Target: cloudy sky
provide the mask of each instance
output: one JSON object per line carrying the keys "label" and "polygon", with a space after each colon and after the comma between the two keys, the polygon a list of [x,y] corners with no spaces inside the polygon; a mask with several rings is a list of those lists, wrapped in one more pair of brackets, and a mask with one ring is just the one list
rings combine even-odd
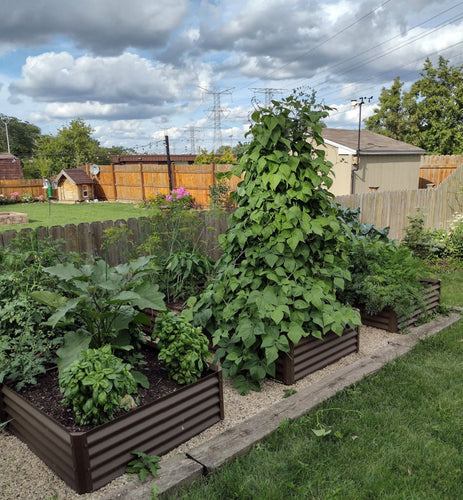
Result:
{"label": "cloudy sky", "polygon": [[250,111],[256,103],[288,95],[295,88],[304,87],[316,90],[318,100],[334,108],[327,123],[330,127],[357,128],[359,110],[351,108],[350,99],[373,96],[371,103],[363,106],[362,115],[368,117],[383,87],[390,87],[396,75],[409,84],[417,79],[427,56],[435,63],[440,54],[454,65],[463,65],[463,2],[440,0],[114,0],[2,0],[2,26],[0,32],[0,112],[38,125],[44,133],[53,134],[73,119],[81,118],[93,127],[95,136],[103,146],[119,145],[134,147],[140,152],[163,153],[163,137],[168,134],[173,153],[188,153],[201,147],[212,148],[244,140]]}

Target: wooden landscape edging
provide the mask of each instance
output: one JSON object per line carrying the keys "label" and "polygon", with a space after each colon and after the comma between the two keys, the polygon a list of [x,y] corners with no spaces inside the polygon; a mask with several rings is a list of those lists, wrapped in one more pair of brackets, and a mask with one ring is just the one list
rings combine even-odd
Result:
{"label": "wooden landscape edging", "polygon": [[182,388],[155,401],[132,410],[116,419],[85,432],[70,432],[58,422],[33,406],[17,392],[4,384],[1,389],[0,409],[10,421],[9,430],[29,446],[31,450],[49,466],[57,475],[79,494],[96,490],[125,472],[126,464],[134,457],[130,453],[135,450],[154,455],[162,455],[206,429],[224,418],[222,375],[221,367],[211,367],[210,372],[198,381]]}
{"label": "wooden landscape edging", "polygon": [[310,336],[303,338],[295,345],[290,341],[290,353],[280,353],[276,363],[276,372],[275,379],[282,382],[287,385],[291,385],[308,375],[346,356],[359,350],[359,329],[346,329],[341,336],[331,331],[321,339]]}
{"label": "wooden landscape edging", "polygon": [[441,287],[441,280],[435,279],[424,278],[419,280],[426,284],[423,293],[423,297],[425,308],[425,312],[420,307],[416,306],[410,317],[398,316],[395,311],[388,307],[374,315],[370,315],[360,308],[362,323],[363,325],[385,330],[395,333],[408,328],[414,325],[424,312],[430,314],[440,305]]}

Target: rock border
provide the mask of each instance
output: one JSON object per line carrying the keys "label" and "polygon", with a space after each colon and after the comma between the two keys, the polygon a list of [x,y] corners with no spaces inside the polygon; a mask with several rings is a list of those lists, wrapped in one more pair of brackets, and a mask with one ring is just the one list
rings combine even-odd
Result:
{"label": "rock border", "polygon": [[283,420],[298,418],[310,412],[312,408],[347,387],[367,376],[374,374],[385,365],[407,353],[422,339],[438,333],[461,319],[463,308],[456,308],[447,316],[441,317],[430,322],[410,329],[408,334],[392,342],[385,347],[347,366],[341,368],[323,379],[264,410],[218,436],[192,449],[186,453],[160,460],[159,478],[142,483],[137,479],[101,499],[106,500],[122,499],[127,500],[145,500],[150,497],[155,484],[159,496],[172,493],[176,490],[195,481],[211,472],[236,456],[245,455],[254,444],[263,440],[278,428]]}

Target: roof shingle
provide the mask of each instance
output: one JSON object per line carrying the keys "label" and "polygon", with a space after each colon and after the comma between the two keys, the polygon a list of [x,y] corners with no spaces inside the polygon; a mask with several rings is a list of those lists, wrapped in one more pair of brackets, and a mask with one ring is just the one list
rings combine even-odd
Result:
{"label": "roof shingle", "polygon": [[[394,153],[396,154],[405,153],[425,154],[425,150],[407,143],[400,141],[366,130],[362,129],[360,135],[360,151],[365,154],[372,153]],[[322,131],[322,136],[325,141],[328,140],[356,151],[358,144],[358,130],[325,128]]]}

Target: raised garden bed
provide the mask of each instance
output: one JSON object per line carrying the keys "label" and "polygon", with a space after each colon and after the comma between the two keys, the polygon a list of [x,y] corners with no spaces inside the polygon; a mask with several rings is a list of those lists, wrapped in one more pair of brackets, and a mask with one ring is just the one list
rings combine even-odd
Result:
{"label": "raised garden bed", "polygon": [[291,385],[308,375],[346,356],[359,350],[359,329],[346,329],[341,337],[333,332],[328,333],[322,340],[311,336],[303,338],[299,341],[297,345],[290,343],[290,353],[281,353],[276,362],[276,372],[275,379],[282,382],[287,385]]}
{"label": "raised garden bed", "polygon": [[410,317],[398,316],[396,312],[389,308],[384,309],[376,315],[368,315],[365,311],[360,308],[362,323],[363,325],[386,330],[392,332],[398,332],[414,325],[423,314],[424,312],[430,314],[440,305],[441,285],[441,281],[437,279],[421,279],[420,281],[424,283],[425,287],[423,291],[423,297],[425,305],[425,312],[418,305],[414,310]]}
{"label": "raised garden bed", "polygon": [[5,384],[1,389],[1,409],[7,419],[11,419],[8,429],[28,445],[35,454],[39,457],[62,479],[79,494],[94,491],[124,473],[127,464],[133,457],[131,452],[136,450],[155,455],[162,455],[224,418],[222,379],[221,369],[211,366],[209,372],[198,381],[177,390],[119,416],[111,422],[82,431],[69,430],[61,423],[33,405],[24,397]]}

